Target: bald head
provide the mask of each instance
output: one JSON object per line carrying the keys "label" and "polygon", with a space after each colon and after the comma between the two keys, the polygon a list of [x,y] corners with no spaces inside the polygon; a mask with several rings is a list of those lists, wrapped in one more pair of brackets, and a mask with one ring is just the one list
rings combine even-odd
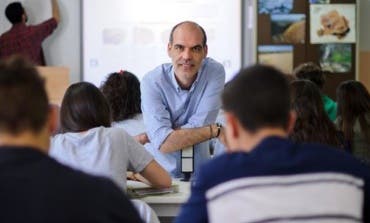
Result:
{"label": "bald head", "polygon": [[184,21],[177,24],[172,28],[169,39],[169,43],[172,44],[173,42],[174,37],[173,37],[176,30],[184,28],[185,29],[198,29],[202,34],[203,38],[202,45],[205,46],[206,46],[207,42],[207,37],[205,32],[203,28],[198,24],[194,22],[190,21]]}

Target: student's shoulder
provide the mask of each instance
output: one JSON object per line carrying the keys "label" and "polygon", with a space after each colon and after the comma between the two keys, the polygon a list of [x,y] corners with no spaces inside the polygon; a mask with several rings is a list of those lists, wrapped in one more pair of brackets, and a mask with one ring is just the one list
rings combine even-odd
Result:
{"label": "student's shoulder", "polygon": [[236,153],[228,153],[222,154],[214,158],[207,162],[200,168],[199,175],[200,180],[206,182],[210,187],[229,179],[232,179],[234,175],[239,175],[238,172],[245,169],[245,164],[251,159],[247,153],[238,152]]}
{"label": "student's shoulder", "polygon": [[78,194],[80,196],[99,196],[94,194],[98,193],[102,194],[106,190],[115,190],[116,188],[115,184],[108,179],[103,177],[89,175],[81,171],[62,164],[51,158],[50,158],[47,165],[48,167],[48,172],[50,180],[53,180],[53,183],[57,185],[60,189],[63,188],[70,193]]}

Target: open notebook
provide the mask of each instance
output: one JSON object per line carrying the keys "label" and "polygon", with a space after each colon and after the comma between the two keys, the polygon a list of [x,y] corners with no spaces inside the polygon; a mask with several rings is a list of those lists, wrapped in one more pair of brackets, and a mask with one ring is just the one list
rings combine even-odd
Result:
{"label": "open notebook", "polygon": [[179,185],[175,184],[172,184],[172,186],[168,188],[160,189],[154,188],[144,183],[138,181],[134,181],[128,180],[127,183],[127,193],[129,197],[134,198],[138,198],[148,196],[158,195],[170,193],[178,193],[179,191]]}

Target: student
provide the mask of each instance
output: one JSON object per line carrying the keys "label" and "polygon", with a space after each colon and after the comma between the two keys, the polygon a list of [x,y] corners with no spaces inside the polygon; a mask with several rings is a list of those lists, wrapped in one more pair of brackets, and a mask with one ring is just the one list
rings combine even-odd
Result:
{"label": "student", "polygon": [[50,155],[62,163],[95,175],[107,176],[119,185],[124,191],[126,187],[126,171],[129,169],[135,172],[140,173],[155,187],[164,188],[171,186],[171,179],[167,172],[160,166],[146,150],[122,129],[118,128],[111,128],[111,115],[109,106],[105,98],[96,86],[86,82],[82,82],[70,85],[63,98],[60,112],[61,126],[62,133],[52,137]]}
{"label": "student", "polygon": [[123,128],[129,135],[133,136],[137,136],[138,140],[142,145],[148,142],[148,139],[145,133],[146,132],[143,120],[141,109],[141,100],[140,83],[136,76],[130,72],[121,70],[121,71],[109,74],[105,82],[102,84],[101,89],[102,92],[106,98],[110,106],[113,120],[112,125],[114,127]]}
{"label": "student", "polygon": [[362,83],[357,81],[350,80],[341,83],[337,89],[338,112],[338,116],[336,123],[340,130],[344,132],[345,139],[349,141],[351,145],[351,150],[355,157],[370,165],[370,97],[369,93],[365,87]]}
{"label": "student", "polygon": [[[312,62],[307,62],[309,63],[304,63],[295,68],[293,72],[294,76],[298,79],[303,80],[301,79],[308,80],[309,80],[316,84],[320,90],[321,92],[325,83],[325,77],[324,73],[320,67],[314,63]],[[334,122],[336,118],[337,114],[337,105],[335,101],[334,101],[326,95],[322,93],[321,94],[322,100],[324,105],[324,109],[326,112],[330,120]]]}
{"label": "student", "polygon": [[18,57],[11,57],[8,61],[0,61],[0,177],[1,181],[0,188],[0,196],[1,200],[0,207],[0,222],[11,222],[15,223],[28,222],[48,223],[53,222],[57,223],[110,222],[141,222],[140,218],[130,202],[116,185],[107,179],[88,175],[60,164],[47,155],[49,146],[49,137],[56,125],[56,112],[53,107],[49,107],[44,81],[30,62]]}
{"label": "student", "polygon": [[37,25],[33,25],[27,26],[28,17],[26,12],[24,8],[20,2],[14,2],[9,4],[6,8],[5,12],[7,19],[11,22],[12,26],[11,29],[4,33],[0,37],[0,58],[5,58],[15,54],[19,54],[26,57],[30,60],[37,65],[45,65],[45,61],[43,52],[42,47],[42,42],[55,30],[57,26],[60,21],[60,17],[59,8],[57,0],[51,0],[52,10],[52,18],[49,19]]}
{"label": "student", "polygon": [[146,144],[146,148],[150,151],[166,170],[170,172],[173,177],[181,177],[180,153],[183,149],[194,146],[194,163],[195,172],[200,164],[209,158],[209,139],[218,137],[221,133],[221,129],[220,125],[216,125],[215,121],[221,105],[219,97],[224,85],[225,77],[225,72],[222,65],[214,60],[206,57],[208,51],[206,34],[203,28],[194,22],[186,21],[174,26],[171,31],[167,51],[167,52],[173,63],[163,64],[157,67],[144,76],[141,84],[142,102],[142,107],[145,124],[150,143]]}
{"label": "student", "polygon": [[290,83],[291,95],[291,107],[296,113],[297,119],[293,130],[288,137],[293,141],[302,143],[305,142],[316,143],[320,143],[345,149],[345,141],[342,134],[336,128],[333,122],[328,117],[324,109],[320,91],[314,83],[308,80],[297,80]]}
{"label": "student", "polygon": [[288,132],[293,128],[295,116],[294,112],[290,110],[289,86],[286,79],[282,73],[274,68],[262,65],[256,65],[243,70],[226,86],[222,96],[224,112],[226,121],[225,134],[228,144],[228,153],[218,156],[201,167],[191,187],[191,195],[187,203],[183,205],[176,222],[208,222],[350,222],[370,222],[370,168],[343,151],[320,144],[295,144],[287,139]]}

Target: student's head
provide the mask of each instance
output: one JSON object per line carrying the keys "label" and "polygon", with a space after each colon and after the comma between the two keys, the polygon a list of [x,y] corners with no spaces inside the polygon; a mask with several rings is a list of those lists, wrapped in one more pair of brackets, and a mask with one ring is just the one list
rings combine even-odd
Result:
{"label": "student's head", "polygon": [[186,21],[178,24],[174,26],[170,34],[169,42],[167,51],[170,58],[171,58],[177,80],[180,85],[187,85],[194,82],[197,73],[200,67],[203,60],[207,54],[207,39],[206,34],[203,28],[196,23],[190,21]]}
{"label": "student's head", "polygon": [[293,73],[297,79],[309,80],[316,84],[319,87],[320,91],[323,87],[325,83],[325,76],[320,66],[319,66],[312,62],[306,62],[308,63],[304,63],[298,66],[294,69]]}
{"label": "student's head", "polygon": [[340,146],[334,124],[330,120],[325,111],[323,105],[320,90],[314,83],[308,80],[297,80],[290,83],[291,91],[291,107],[296,113],[296,122],[293,130],[290,135],[290,137],[293,141],[300,142],[311,142],[322,143],[334,146]]}
{"label": "student's head", "polygon": [[365,87],[362,83],[357,81],[350,80],[341,83],[338,87],[336,92],[337,96],[339,124],[340,128],[344,133],[346,139],[351,140],[353,136],[353,127],[357,118],[359,121],[362,132],[367,132],[369,139],[370,137],[370,129],[366,129],[366,124],[365,115],[370,113],[370,97],[369,93]]}
{"label": "student's head", "polygon": [[341,115],[347,116],[351,115],[356,116],[369,112],[370,112],[370,98],[369,93],[365,87],[362,83],[357,81],[350,80],[341,83],[338,87],[337,90],[338,115],[343,116]]}
{"label": "student's head", "polygon": [[110,113],[110,109],[108,103],[103,95],[97,87],[90,83],[84,82],[79,82],[70,86],[67,90],[62,101],[60,112],[60,117],[61,131],[65,133],[66,132],[77,132],[86,131],[92,128],[102,126],[106,127],[110,127],[111,119]]}
{"label": "student's head", "polygon": [[141,102],[140,83],[137,77],[133,74],[127,71],[121,71],[119,72],[111,73],[101,87],[102,92],[106,98],[111,108],[112,115],[113,121],[117,122],[131,118],[135,115],[141,112]]}
{"label": "student's head", "polygon": [[291,82],[291,107],[295,110],[297,114],[297,118],[307,119],[312,116],[313,117],[317,117],[322,116],[325,112],[323,105],[319,88],[312,82],[308,80],[298,80]]}
{"label": "student's head", "polygon": [[0,136],[9,135],[16,137],[20,137],[25,133],[29,133],[35,136],[42,136],[41,146],[48,147],[50,131],[53,131],[56,126],[56,120],[52,120],[51,114],[48,103],[48,99],[43,80],[35,68],[30,62],[23,58],[18,56],[14,56],[0,62]]}
{"label": "student's head", "polygon": [[13,24],[19,23],[23,21],[24,17],[26,17],[25,11],[21,3],[19,2],[13,2],[8,5],[5,10],[5,14],[8,20]]}
{"label": "student's head", "polygon": [[264,65],[255,65],[248,68],[241,70],[226,86],[222,95],[222,101],[226,119],[227,120],[226,133],[228,140],[233,137],[228,136],[228,131],[232,126],[230,120],[227,116],[230,116],[237,121],[242,128],[252,134],[256,133],[263,129],[273,128],[274,129],[281,129],[287,132],[290,125],[290,104],[289,87],[288,82],[283,73],[272,67]]}

